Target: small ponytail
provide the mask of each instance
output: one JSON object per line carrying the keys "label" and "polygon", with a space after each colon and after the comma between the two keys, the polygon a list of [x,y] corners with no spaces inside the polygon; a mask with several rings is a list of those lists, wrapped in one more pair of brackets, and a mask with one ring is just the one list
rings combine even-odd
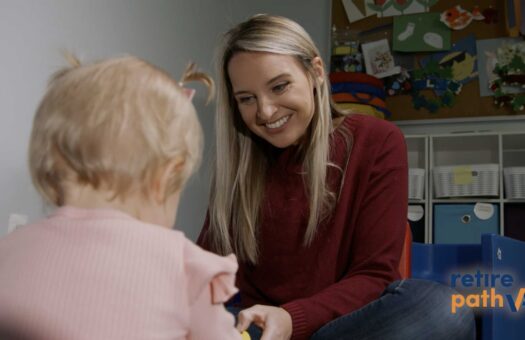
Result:
{"label": "small ponytail", "polygon": [[215,88],[213,79],[205,73],[198,71],[196,64],[194,62],[190,62],[186,67],[184,71],[179,84],[182,86],[187,82],[194,81],[198,81],[204,83],[208,89],[208,96],[206,100],[207,105],[213,98],[215,94]]}

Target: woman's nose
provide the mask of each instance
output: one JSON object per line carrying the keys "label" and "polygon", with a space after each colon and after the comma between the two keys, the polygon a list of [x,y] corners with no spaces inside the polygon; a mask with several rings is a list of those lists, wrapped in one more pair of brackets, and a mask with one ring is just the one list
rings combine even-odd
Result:
{"label": "woman's nose", "polygon": [[270,120],[277,110],[277,105],[270,100],[266,99],[260,99],[258,103],[258,109],[257,116],[262,120],[266,121]]}

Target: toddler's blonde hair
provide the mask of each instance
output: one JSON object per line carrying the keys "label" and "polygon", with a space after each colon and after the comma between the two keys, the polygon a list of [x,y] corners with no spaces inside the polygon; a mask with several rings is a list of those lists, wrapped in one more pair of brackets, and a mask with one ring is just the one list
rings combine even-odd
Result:
{"label": "toddler's blonde hair", "polygon": [[[146,196],[155,175],[167,163],[177,157],[183,157],[185,163],[180,170],[172,174],[166,192],[166,196],[181,189],[200,162],[202,151],[203,137],[194,106],[186,95],[180,84],[163,71],[143,60],[132,56],[117,57],[83,65],[73,55],[67,55],[71,66],[60,70],[51,78],[47,91],[38,108],[34,119],[29,148],[29,166],[34,185],[47,201],[58,206],[65,205],[68,184],[90,185],[95,189],[108,190],[114,194],[113,198],[124,198],[133,191],[138,190]],[[213,81],[206,75],[196,71],[194,64],[190,64],[184,73],[182,81],[193,80],[203,81],[209,88],[209,100],[213,94]]]}

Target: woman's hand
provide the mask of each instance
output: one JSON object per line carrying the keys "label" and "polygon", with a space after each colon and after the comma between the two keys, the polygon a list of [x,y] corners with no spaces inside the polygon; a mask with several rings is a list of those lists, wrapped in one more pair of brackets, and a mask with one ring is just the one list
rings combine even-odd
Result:
{"label": "woman's hand", "polygon": [[237,329],[240,331],[246,330],[252,322],[259,327],[263,329],[263,334],[260,340],[286,340],[290,339],[292,332],[292,320],[290,314],[285,309],[278,307],[263,305],[255,305],[247,309],[241,311],[238,315]]}

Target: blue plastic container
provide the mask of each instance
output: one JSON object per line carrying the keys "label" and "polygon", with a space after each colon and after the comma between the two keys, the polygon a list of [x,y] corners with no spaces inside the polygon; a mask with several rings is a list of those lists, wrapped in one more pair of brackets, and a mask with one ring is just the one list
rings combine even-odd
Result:
{"label": "blue plastic container", "polygon": [[[497,274],[502,275],[507,274],[512,276],[513,282],[510,287],[505,287],[500,283],[495,286],[497,294],[503,295],[505,305],[501,308],[483,308],[477,309],[478,317],[476,322],[480,322],[481,340],[520,340],[525,339],[525,298],[519,311],[514,312],[509,309],[507,298],[507,294],[516,299],[519,295],[520,289],[525,287],[525,242],[520,241],[494,234],[486,234],[481,236],[481,242],[476,244],[432,244],[412,243],[411,270],[413,278],[433,280],[451,286],[451,274],[461,274],[474,273],[479,270],[483,274]],[[458,283],[456,289],[466,296],[466,294],[479,294],[481,289],[490,289],[490,287],[472,288],[465,288]]]}

